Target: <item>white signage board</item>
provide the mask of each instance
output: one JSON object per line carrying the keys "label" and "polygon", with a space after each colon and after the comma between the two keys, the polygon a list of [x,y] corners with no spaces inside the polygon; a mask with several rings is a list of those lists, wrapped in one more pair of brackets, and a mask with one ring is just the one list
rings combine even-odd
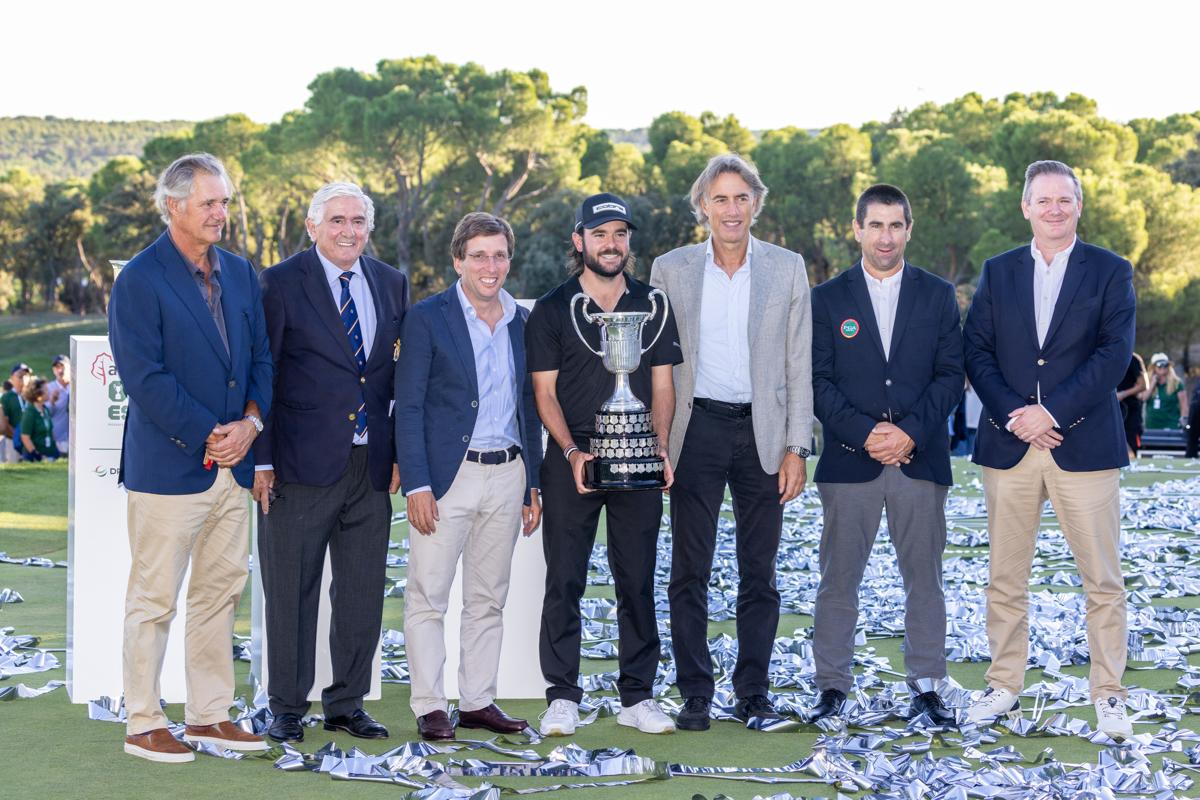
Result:
{"label": "white signage board", "polygon": [[[70,445],[68,515],[68,554],[67,689],[72,703],[85,703],[106,695],[115,701],[123,695],[122,655],[125,596],[131,560],[128,540],[126,492],[117,482],[127,401],[111,352],[107,336],[71,336],[70,351],[74,372],[70,402]],[[185,591],[181,591],[176,618],[172,623],[161,680],[161,693],[166,702],[177,703],[186,701],[183,629],[186,612]]]}

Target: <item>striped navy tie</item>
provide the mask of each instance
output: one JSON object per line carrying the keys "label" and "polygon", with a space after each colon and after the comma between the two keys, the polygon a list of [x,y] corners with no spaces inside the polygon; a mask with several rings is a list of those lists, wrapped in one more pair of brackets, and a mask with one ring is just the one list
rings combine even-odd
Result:
{"label": "striped navy tie", "polygon": [[[339,307],[340,316],[347,333],[354,356],[360,371],[360,377],[366,372],[366,358],[363,337],[356,306],[350,293],[350,280],[354,277],[354,273],[344,270],[339,277],[342,285]],[[367,413],[360,387],[360,405],[355,416],[355,437],[361,436],[367,432]]]}

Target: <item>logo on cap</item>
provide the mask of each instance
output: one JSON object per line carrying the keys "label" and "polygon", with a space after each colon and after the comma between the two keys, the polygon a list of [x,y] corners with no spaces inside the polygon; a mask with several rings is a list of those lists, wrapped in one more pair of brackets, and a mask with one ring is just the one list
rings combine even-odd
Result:
{"label": "logo on cap", "polygon": [[606,202],[593,205],[591,210],[593,215],[601,213],[605,211],[616,211],[622,214],[628,214],[626,207],[614,202]]}

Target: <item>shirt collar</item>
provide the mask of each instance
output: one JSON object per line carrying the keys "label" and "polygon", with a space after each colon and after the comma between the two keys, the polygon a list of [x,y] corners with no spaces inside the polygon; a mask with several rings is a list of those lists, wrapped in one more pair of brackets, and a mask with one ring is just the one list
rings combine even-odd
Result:
{"label": "shirt collar", "polygon": [[1047,264],[1036,244],[1036,238],[1032,240],[1030,247],[1035,266],[1043,265],[1048,268],[1052,268],[1057,265],[1065,264],[1078,241],[1077,234],[1069,246],[1055,255],[1050,264]]}
{"label": "shirt collar", "polygon": [[[314,245],[314,249],[322,265],[327,278],[327,282],[332,286],[338,284],[340,280],[340,276],[344,271],[324,256],[320,249]],[[362,267],[361,256],[348,271],[365,280]]]}
{"label": "shirt collar", "polygon": [[[747,249],[743,263],[739,268],[739,272],[743,269],[749,269],[751,266],[751,257],[753,245],[753,237],[750,237],[747,242]],[[712,237],[710,236],[706,243],[706,264],[716,266]]]}
{"label": "shirt collar", "polygon": [[[516,301],[505,289],[500,288],[498,295],[504,313],[499,323],[508,324],[516,315]],[[470,320],[478,319],[477,311],[466,295],[462,287],[461,277],[455,284],[457,296],[466,316]]]}
{"label": "shirt collar", "polygon": [[[221,273],[221,264],[216,247],[210,246],[207,250],[207,257],[210,267],[211,274],[215,277],[219,277]],[[182,252],[176,244],[173,237],[168,229],[168,239],[191,274],[196,275],[203,275],[203,271],[196,265],[184,256]]]}
{"label": "shirt collar", "polygon": [[860,262],[860,269],[869,286],[873,286],[890,289],[897,285],[905,272],[903,266],[893,274],[883,279],[879,279],[872,276]]}

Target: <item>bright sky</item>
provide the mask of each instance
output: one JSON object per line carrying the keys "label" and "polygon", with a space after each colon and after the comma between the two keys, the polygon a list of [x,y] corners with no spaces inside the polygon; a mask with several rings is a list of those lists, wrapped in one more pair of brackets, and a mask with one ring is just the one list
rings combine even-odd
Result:
{"label": "bright sky", "polygon": [[47,115],[85,119],[202,119],[239,111],[265,123],[304,105],[313,76],[338,66],[372,71],[379,60],[431,53],[454,64],[473,60],[490,70],[541,68],[559,92],[582,84],[589,90],[588,124],[604,128],[643,127],[662,111],[734,113],[749,128],[822,127],[837,122],[860,123],[929,101],[944,103],[971,90],[993,98],[1015,91],[1077,91],[1098,101],[1101,115],[1118,120],[1200,110],[1196,33],[1200,12],[1191,2],[1072,2],[1057,0],[806,2],[802,0],[572,3],[567,0],[377,0],[271,3],[252,0],[67,2],[21,3],[6,10],[0,57],[0,116]]}

